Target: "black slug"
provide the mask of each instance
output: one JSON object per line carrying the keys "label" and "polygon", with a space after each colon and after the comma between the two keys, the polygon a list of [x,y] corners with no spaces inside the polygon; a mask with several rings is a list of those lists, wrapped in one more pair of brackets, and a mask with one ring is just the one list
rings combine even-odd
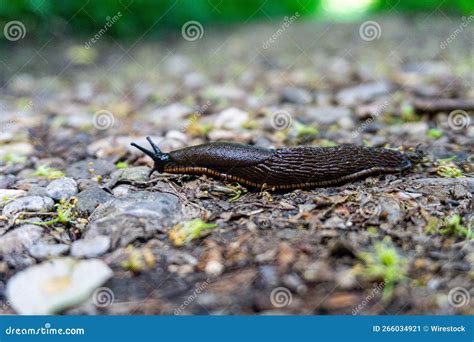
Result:
{"label": "black slug", "polygon": [[269,149],[236,143],[216,142],[189,147],[163,154],[150,137],[146,137],[154,151],[143,148],[135,143],[131,144],[152,158],[155,163],[150,175],[155,171],[179,174],[204,174],[222,179],[226,181],[234,181],[250,187],[277,190],[283,190],[299,188],[318,187],[337,185],[371,175],[386,173],[397,173],[410,169],[420,158],[422,154],[418,151],[404,154],[398,151],[382,148],[365,147],[352,145],[343,145],[335,147],[298,147],[275,149]]}

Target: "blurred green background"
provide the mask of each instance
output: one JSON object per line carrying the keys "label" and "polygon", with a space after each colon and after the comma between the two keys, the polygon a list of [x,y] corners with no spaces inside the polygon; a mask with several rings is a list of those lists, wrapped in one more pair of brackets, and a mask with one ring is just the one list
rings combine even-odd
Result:
{"label": "blurred green background", "polygon": [[302,16],[343,20],[358,18],[362,16],[379,12],[393,14],[409,11],[424,11],[428,12],[441,11],[446,14],[470,15],[474,12],[474,0],[336,0],[185,0],[16,0],[1,0],[0,5],[0,25],[4,26],[8,21],[19,20],[27,26],[30,37],[54,33],[59,34],[86,35],[96,32],[98,27],[103,26],[107,19],[121,12],[122,16],[108,31],[110,35],[120,38],[140,36],[146,31],[153,36],[167,30],[178,29],[187,21],[196,20],[203,24],[245,22],[250,19],[255,20],[292,15],[297,12]]}

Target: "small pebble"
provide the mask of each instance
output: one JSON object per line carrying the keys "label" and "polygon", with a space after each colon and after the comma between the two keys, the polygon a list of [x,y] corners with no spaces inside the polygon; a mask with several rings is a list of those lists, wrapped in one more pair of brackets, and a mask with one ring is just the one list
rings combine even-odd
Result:
{"label": "small pebble", "polygon": [[77,194],[77,184],[75,180],[67,177],[64,177],[53,181],[46,187],[46,191],[48,196],[56,200],[67,199]]}

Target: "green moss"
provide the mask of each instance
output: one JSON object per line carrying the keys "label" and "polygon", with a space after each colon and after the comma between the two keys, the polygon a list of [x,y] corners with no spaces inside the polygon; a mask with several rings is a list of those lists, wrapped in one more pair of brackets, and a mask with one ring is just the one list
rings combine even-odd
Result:
{"label": "green moss", "polygon": [[0,160],[4,161],[7,165],[20,164],[25,163],[27,159],[26,156],[18,155],[13,153],[9,153],[5,155],[0,157]]}
{"label": "green moss", "polygon": [[118,169],[125,169],[129,167],[127,166],[129,166],[127,162],[119,162],[117,163],[116,163],[115,167]]}
{"label": "green moss", "polygon": [[443,131],[442,131],[438,129],[432,128],[427,131],[427,137],[434,139],[437,139],[443,136]]}
{"label": "green moss", "polygon": [[181,246],[190,242],[195,239],[199,238],[203,231],[216,228],[218,224],[208,223],[205,222],[200,219],[193,219],[195,220],[187,221],[183,222],[175,226],[169,233],[169,239],[173,242],[175,246]]}
{"label": "green moss", "polygon": [[451,157],[453,158],[443,159],[439,159],[437,162],[438,166],[437,167],[437,174],[442,177],[449,178],[456,178],[463,177],[462,171],[452,162],[455,158],[456,157]]}
{"label": "green moss", "polygon": [[318,128],[314,125],[305,125],[300,123],[296,121],[294,121],[294,126],[296,134],[297,137],[300,138],[310,136],[314,136],[318,134],[319,133]]}
{"label": "green moss", "polygon": [[420,120],[420,116],[416,114],[414,109],[412,105],[407,103],[406,104],[402,104],[401,109],[401,118],[403,122],[415,122]]}
{"label": "green moss", "polygon": [[33,174],[33,176],[40,177],[45,177],[49,179],[55,179],[60,178],[65,176],[65,174],[61,171],[57,169],[48,167],[47,165],[40,165]]}
{"label": "green moss", "polygon": [[[468,228],[461,224],[462,219],[459,214],[454,214],[441,219],[431,217],[428,221],[424,231],[428,234],[434,234],[451,235],[468,239],[474,239],[474,233],[472,229]],[[468,222],[468,225],[472,226],[472,222]]]}
{"label": "green moss", "polygon": [[331,147],[338,146],[338,144],[328,139],[322,139],[319,143],[320,146],[325,147]]}

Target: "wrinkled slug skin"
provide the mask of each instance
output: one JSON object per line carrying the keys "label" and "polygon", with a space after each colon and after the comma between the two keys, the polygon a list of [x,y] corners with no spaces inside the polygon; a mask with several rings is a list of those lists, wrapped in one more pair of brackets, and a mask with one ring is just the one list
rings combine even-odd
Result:
{"label": "wrinkled slug skin", "polygon": [[170,158],[163,167],[164,172],[187,174],[204,174],[230,181],[235,181],[251,187],[264,187],[272,189],[288,189],[336,185],[371,175],[383,173],[398,173],[411,167],[411,162],[405,155],[397,151],[381,148],[374,148],[349,145],[343,145],[335,147],[299,147],[279,149],[268,149],[247,145],[231,143],[209,143],[201,145],[189,147],[169,153]]}

